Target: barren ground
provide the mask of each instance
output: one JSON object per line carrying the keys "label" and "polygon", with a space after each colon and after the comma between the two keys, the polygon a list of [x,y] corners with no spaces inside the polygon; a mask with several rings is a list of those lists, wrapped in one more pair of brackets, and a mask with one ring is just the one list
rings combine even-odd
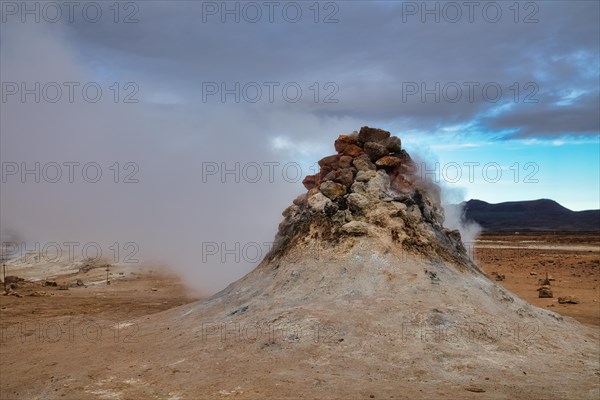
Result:
{"label": "barren ground", "polygon": [[[96,373],[113,368],[106,355],[94,354],[94,344],[103,349],[108,343],[115,351],[120,346],[127,354],[129,341],[136,341],[138,335],[136,319],[198,300],[201,296],[189,293],[178,279],[166,270],[156,267],[135,268],[115,267],[111,269],[111,285],[101,281],[107,276],[104,268],[97,266],[89,271],[55,276],[44,276],[49,280],[55,280],[59,286],[44,286],[44,281],[19,283],[15,290],[20,296],[0,296],[0,320],[2,331],[0,351],[0,399],[61,398],[69,399],[92,398],[108,399],[115,398],[115,386],[110,382],[101,381],[93,387],[73,379],[81,368],[90,368],[89,379],[93,380]],[[600,236],[565,234],[554,235],[534,234],[514,235],[486,235],[481,237],[474,249],[474,255],[480,267],[494,280],[493,272],[507,276],[500,284],[530,303],[575,318],[584,324],[598,330],[600,326]],[[551,299],[538,299],[538,279],[544,278],[547,272],[553,279],[551,286],[555,296]],[[571,294],[580,300],[580,304],[558,304],[557,297]],[[67,290],[60,290],[60,286],[80,278],[86,286],[72,286]],[[124,362],[132,364],[129,368],[138,368],[134,356],[127,356],[126,360],[113,359],[115,363]],[[485,393],[472,393],[464,391],[464,398],[487,398]],[[219,392],[218,397],[236,397],[238,392]],[[130,379],[119,386],[141,384]],[[163,398],[179,399],[178,394],[169,395]],[[8,271],[8,275],[19,275],[18,271]],[[146,351],[151,354],[155,349],[150,346]],[[270,369],[264,371],[265,377],[272,373]],[[263,379],[264,384],[269,385],[270,379]],[[173,365],[173,374],[180,373]],[[227,382],[225,369],[222,381]],[[441,398],[446,397],[441,393],[434,393]],[[356,376],[358,380],[371,378]],[[266,387],[262,394],[271,392]]]}
{"label": "barren ground", "polygon": [[[480,237],[472,254],[480,267],[491,279],[495,279],[493,272],[506,276],[505,280],[498,283],[528,302],[538,307],[545,308],[576,319],[583,324],[596,327],[600,327],[600,234],[526,234],[522,233],[517,235],[484,235]],[[538,298],[539,279],[545,278],[547,273],[553,280],[550,285],[553,292],[554,298]],[[573,295],[580,300],[580,304],[558,304],[558,297]]]}

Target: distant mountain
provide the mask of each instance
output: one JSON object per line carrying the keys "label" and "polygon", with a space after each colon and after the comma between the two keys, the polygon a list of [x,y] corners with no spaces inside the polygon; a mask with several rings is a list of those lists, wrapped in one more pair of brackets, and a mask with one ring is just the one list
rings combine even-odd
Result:
{"label": "distant mountain", "polygon": [[573,211],[552,200],[546,199],[541,200],[508,202],[492,204],[479,200],[471,200],[461,204],[464,206],[463,215],[467,221],[471,220],[477,222],[486,231],[569,231],[573,232],[600,231],[600,210]]}

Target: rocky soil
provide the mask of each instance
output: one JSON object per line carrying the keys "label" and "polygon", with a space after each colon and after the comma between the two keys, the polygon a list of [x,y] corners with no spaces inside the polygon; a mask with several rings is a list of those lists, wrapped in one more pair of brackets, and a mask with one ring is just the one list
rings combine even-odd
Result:
{"label": "rocky soil", "polygon": [[[528,302],[539,307],[545,308],[576,319],[582,323],[597,329],[600,327],[600,234],[591,234],[555,233],[505,234],[488,234],[482,235],[469,252],[482,270],[493,280],[499,274],[506,278],[498,283]],[[549,284],[553,297],[549,298],[540,298],[537,290],[540,286],[540,281],[546,279],[546,273],[550,279]],[[567,303],[563,304],[559,303],[559,297],[572,296],[579,300],[577,304]]]}

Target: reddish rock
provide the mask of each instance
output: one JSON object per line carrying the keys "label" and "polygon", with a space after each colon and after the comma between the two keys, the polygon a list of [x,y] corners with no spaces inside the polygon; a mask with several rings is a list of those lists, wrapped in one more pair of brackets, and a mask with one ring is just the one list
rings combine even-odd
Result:
{"label": "reddish rock", "polygon": [[381,129],[371,128],[366,126],[362,127],[358,135],[358,141],[363,143],[370,142],[381,142],[385,140],[390,137],[390,132]]}
{"label": "reddish rock", "polygon": [[377,167],[386,168],[394,168],[399,165],[401,164],[401,160],[397,157],[391,156],[384,156],[376,161],[375,164]]}
{"label": "reddish rock", "polygon": [[318,162],[318,165],[322,168],[326,167],[330,169],[331,170],[337,169],[339,166],[340,155],[333,155],[325,157]]}
{"label": "reddish rock", "polygon": [[404,150],[401,150],[398,156],[400,157],[404,164],[405,163],[413,163],[413,161],[409,154]]}
{"label": "reddish rock", "polygon": [[331,181],[332,181],[336,178],[335,177],[336,170],[331,170],[333,171],[329,171],[322,179],[322,182]]}
{"label": "reddish rock", "polygon": [[351,168],[343,168],[338,170],[330,171],[322,180],[322,182],[333,181],[341,184],[347,187],[353,184],[354,178],[354,174]]}
{"label": "reddish rock", "polygon": [[389,137],[385,142],[385,146],[387,150],[391,153],[399,153],[401,150],[401,141],[398,137],[394,136]]}
{"label": "reddish rock", "polygon": [[339,168],[339,163],[340,155],[331,155],[333,156],[328,156],[321,159],[318,163],[320,167],[320,173],[322,177],[324,177],[330,172],[335,170]]}
{"label": "reddish rock", "polygon": [[340,135],[338,139],[334,142],[335,150],[339,153],[343,153],[344,149],[349,145],[358,143],[353,139],[348,136],[344,135]]}
{"label": "reddish rock", "polygon": [[400,168],[397,168],[389,173],[391,183],[390,184],[391,188],[398,192],[405,193],[410,193],[413,191],[414,175],[408,175],[400,173],[399,169],[402,169],[401,165]]}
{"label": "reddish rock", "polygon": [[412,159],[405,150],[401,150],[401,152],[397,155],[401,161],[400,173],[407,175],[413,175],[417,174],[418,170],[418,166]]}
{"label": "reddish rock", "polygon": [[314,175],[309,175],[304,178],[303,182],[302,182],[306,189],[310,190],[319,186],[322,180],[321,177],[321,173],[318,173]]}
{"label": "reddish rock", "polygon": [[351,186],[354,180],[354,176],[353,171],[349,168],[344,168],[336,171],[334,180],[342,184],[347,187]]}
{"label": "reddish rock", "polygon": [[371,161],[375,161],[382,157],[386,157],[389,153],[387,149],[381,144],[374,142],[367,142],[364,146],[364,152],[370,157]]}
{"label": "reddish rock", "polygon": [[350,144],[345,147],[343,154],[346,156],[355,157],[356,157],[362,154],[363,154],[363,149],[360,147],[354,144]]}
{"label": "reddish rock", "polygon": [[342,168],[349,168],[352,166],[353,158],[349,156],[341,156],[339,162],[339,167]]}

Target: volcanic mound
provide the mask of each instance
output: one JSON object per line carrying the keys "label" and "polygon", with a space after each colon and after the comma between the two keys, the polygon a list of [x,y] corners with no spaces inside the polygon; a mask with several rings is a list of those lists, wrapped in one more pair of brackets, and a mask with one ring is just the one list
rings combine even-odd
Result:
{"label": "volcanic mound", "polygon": [[435,260],[443,260],[454,263],[459,268],[477,269],[465,250],[458,230],[453,231],[443,228],[444,214],[440,202],[440,189],[433,182],[420,179],[415,164],[407,152],[401,148],[400,139],[381,129],[364,127],[358,132],[340,136],[334,143],[338,153],[319,160],[320,172],[306,177],[303,182],[308,192],[297,197],[283,213],[284,221],[280,224],[273,251],[266,259],[272,261],[298,246],[318,249],[356,242],[351,237],[365,236],[393,242],[396,249],[402,249],[413,254],[421,254]]}
{"label": "volcanic mound", "polygon": [[[134,366],[113,367],[110,372],[98,371],[99,376],[111,375],[145,380],[153,389],[126,389],[124,396],[138,397],[151,393],[173,398],[331,398],[342,399],[373,398],[493,398],[530,399],[599,398],[598,333],[571,319],[530,305],[487,278],[469,258],[458,232],[445,229],[438,187],[419,178],[409,154],[402,148],[400,139],[383,130],[364,127],[359,132],[341,136],[334,142],[337,153],[320,160],[320,172],[303,180],[308,192],[299,195],[283,213],[273,248],[258,267],[211,298],[151,316],[139,322],[139,342],[124,350],[137,358]],[[156,345],[148,352],[148,343]]]}

